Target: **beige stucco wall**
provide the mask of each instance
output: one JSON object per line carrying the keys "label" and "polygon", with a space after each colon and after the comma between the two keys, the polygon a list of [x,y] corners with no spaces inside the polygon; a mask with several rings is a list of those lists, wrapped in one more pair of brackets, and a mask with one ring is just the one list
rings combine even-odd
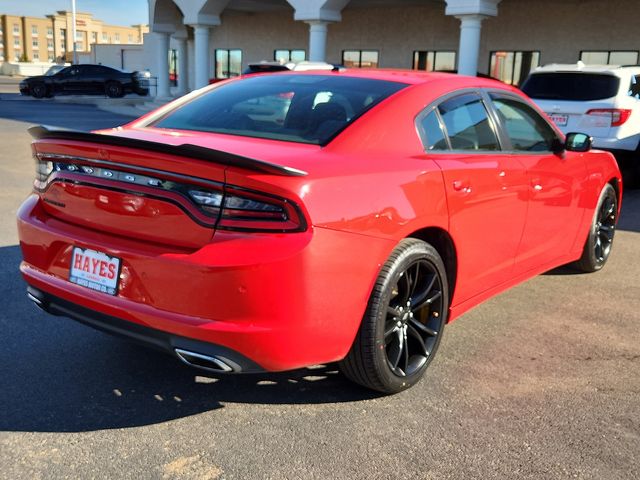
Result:
{"label": "beige stucco wall", "polygon": [[499,14],[497,18],[486,21],[483,29],[481,57],[480,65],[486,70],[490,51],[503,49],[514,50],[541,50],[541,64],[554,63],[575,63],[579,58],[580,50],[640,50],[640,28],[638,23],[640,3],[636,0],[538,0],[534,1],[520,0],[505,0],[499,4]]}
{"label": "beige stucco wall", "polygon": [[[490,52],[496,50],[540,50],[542,63],[560,62],[573,63],[577,61],[581,50],[640,50],[640,28],[637,20],[638,0],[503,0],[499,5],[499,17],[486,19],[483,23],[479,64],[479,70],[484,73],[488,72]],[[459,37],[459,20],[444,15],[444,3],[429,2],[422,6],[403,6],[360,8],[346,8],[342,13],[343,21],[329,26],[327,61],[340,64],[343,49],[367,49],[380,51],[380,66],[384,68],[411,68],[414,50],[457,50]],[[293,20],[293,9],[274,13],[245,13],[227,10],[222,13],[222,25],[211,29],[211,63],[215,48],[239,48],[243,50],[243,64],[273,59],[273,50],[279,48],[301,48],[308,51],[308,25]]]}

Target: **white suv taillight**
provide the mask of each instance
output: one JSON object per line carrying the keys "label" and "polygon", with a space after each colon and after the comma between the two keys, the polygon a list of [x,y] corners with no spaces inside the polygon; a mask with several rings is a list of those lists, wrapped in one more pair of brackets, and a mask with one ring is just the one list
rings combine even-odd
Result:
{"label": "white suv taillight", "polygon": [[586,112],[587,115],[604,116],[610,117],[611,121],[611,127],[617,127],[623,125],[629,118],[631,116],[632,110],[628,109],[592,109]]}

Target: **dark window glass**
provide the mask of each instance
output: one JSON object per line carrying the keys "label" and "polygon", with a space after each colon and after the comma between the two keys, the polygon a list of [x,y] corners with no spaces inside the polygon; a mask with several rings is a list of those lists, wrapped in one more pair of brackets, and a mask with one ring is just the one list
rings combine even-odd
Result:
{"label": "dark window glass", "polygon": [[293,62],[298,63],[306,60],[306,50],[295,50],[279,49],[274,51],[274,60],[280,62],[286,63],[287,62]]}
{"label": "dark window glass", "polygon": [[414,51],[413,69],[417,70],[434,71],[456,71],[456,51]]}
{"label": "dark window glass", "polygon": [[576,72],[551,72],[532,74],[523,85],[522,89],[529,97],[537,99],[553,99],[575,101],[589,101],[610,98],[617,95],[620,85],[620,79],[614,75]]}
{"label": "dark window glass", "polygon": [[403,88],[406,84],[376,80],[322,75],[284,75],[252,77],[239,81],[221,85],[170,112],[152,126],[161,128],[202,131],[315,144],[325,144],[362,114],[384,99]]}
{"label": "dark window glass", "polygon": [[630,88],[628,94],[633,97],[640,100],[640,75],[636,75],[631,77],[631,83]]}
{"label": "dark window glass", "polygon": [[498,79],[507,84],[518,86],[526,79],[530,72],[539,65],[540,57],[540,52],[536,51],[496,51],[491,53],[490,64],[490,76]]}
{"label": "dark window glass", "polygon": [[442,103],[438,108],[445,125],[452,149],[457,150],[477,150],[490,151],[499,150],[498,141],[489,121],[487,111],[480,97],[474,94],[468,94],[455,97]]}
{"label": "dark window glass", "polygon": [[221,79],[230,78],[238,76],[242,73],[242,51],[238,49],[217,49],[215,52],[215,72],[216,78]]}
{"label": "dark window glass", "polygon": [[449,148],[444,131],[436,111],[434,110],[423,118],[421,125],[424,136],[425,144],[425,148],[430,151],[443,150],[449,150]]}
{"label": "dark window glass", "polygon": [[500,96],[492,95],[492,99],[498,113],[498,115],[509,137],[514,150],[523,151],[551,151],[557,137],[555,133],[548,123],[531,107],[517,100]]}
{"label": "dark window glass", "polygon": [[580,54],[580,60],[586,64],[595,65],[637,65],[639,56],[638,51],[582,51]]}
{"label": "dark window glass", "polygon": [[378,51],[370,50],[344,50],[342,56],[342,64],[348,68],[377,68],[379,64],[379,55]]}

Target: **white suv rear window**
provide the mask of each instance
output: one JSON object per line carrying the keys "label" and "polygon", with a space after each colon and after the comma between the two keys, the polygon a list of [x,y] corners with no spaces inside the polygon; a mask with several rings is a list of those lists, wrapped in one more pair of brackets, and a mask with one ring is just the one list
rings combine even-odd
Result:
{"label": "white suv rear window", "polygon": [[533,74],[527,79],[522,87],[522,91],[534,99],[564,100],[573,101],[589,101],[600,100],[614,97],[618,94],[620,86],[620,79],[614,75],[578,72],[574,73],[568,72],[554,72],[552,73],[539,73]]}

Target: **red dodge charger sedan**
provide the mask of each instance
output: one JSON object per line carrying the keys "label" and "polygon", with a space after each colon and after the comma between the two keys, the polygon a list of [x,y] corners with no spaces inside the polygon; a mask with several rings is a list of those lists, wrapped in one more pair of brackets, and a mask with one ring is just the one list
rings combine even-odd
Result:
{"label": "red dodge charger sedan", "polygon": [[610,254],[622,193],[621,175],[611,154],[590,150],[591,138],[578,132],[565,136],[518,90],[488,79],[404,71],[339,70],[328,72],[280,73],[233,80],[198,90],[123,127],[90,133],[41,127],[30,128],[37,169],[34,190],[17,213],[23,260],[21,267],[30,298],[43,310],[168,351],[189,365],[220,372],[279,371],[339,360],[344,375],[367,387],[391,394],[409,387],[422,377],[437,349],[445,324],[491,296],[546,270],[569,263],[586,272],[601,269]]}

